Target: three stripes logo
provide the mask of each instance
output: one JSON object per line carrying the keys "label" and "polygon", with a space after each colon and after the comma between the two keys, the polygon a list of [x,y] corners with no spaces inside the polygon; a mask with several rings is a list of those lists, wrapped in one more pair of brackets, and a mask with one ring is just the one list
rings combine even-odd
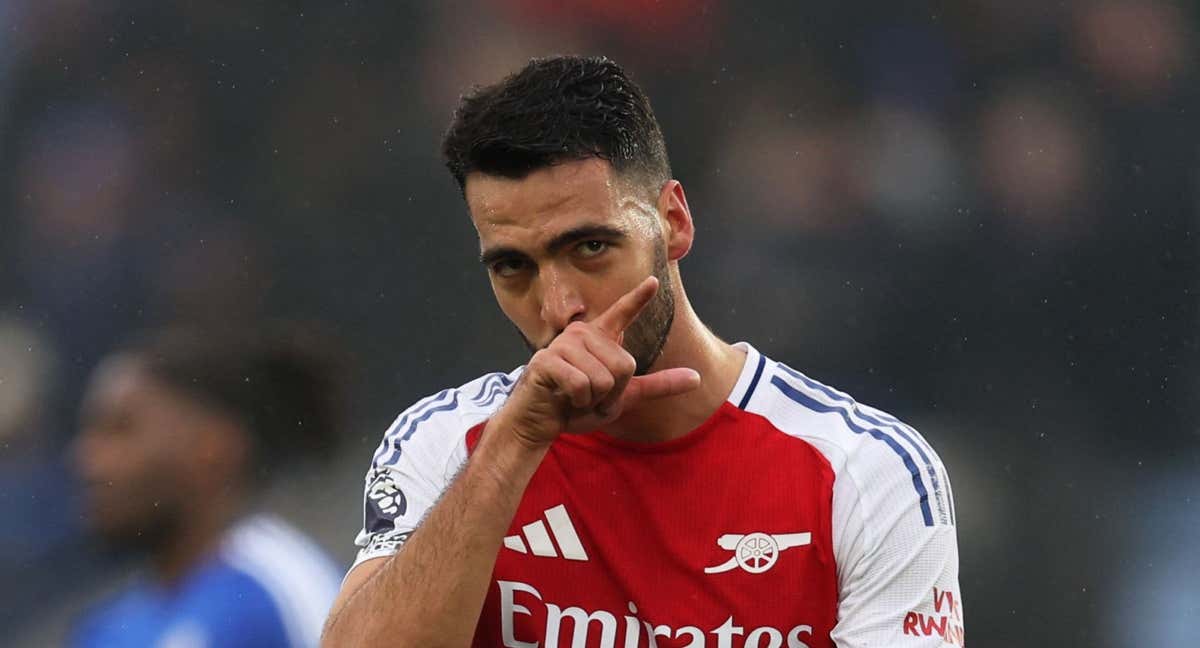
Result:
{"label": "three stripes logo", "polygon": [[560,557],[577,561],[587,561],[588,557],[582,545],[564,505],[559,505],[544,511],[545,523],[541,520],[522,526],[522,534],[506,536],[503,540],[504,547],[525,554],[531,553],[535,556],[550,557]]}

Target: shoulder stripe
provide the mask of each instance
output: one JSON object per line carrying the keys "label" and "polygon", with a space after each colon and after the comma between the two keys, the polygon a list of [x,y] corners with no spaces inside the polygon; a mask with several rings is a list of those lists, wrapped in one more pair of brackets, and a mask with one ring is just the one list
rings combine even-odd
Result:
{"label": "shoulder stripe", "polygon": [[899,434],[915,448],[927,466],[932,465],[925,451],[928,447],[910,437],[896,426],[900,426],[913,432],[911,428],[890,414],[875,410],[873,415],[866,412],[866,407],[860,404],[847,394],[838,391],[816,381],[781,363],[777,363],[778,367],[801,382],[806,386],[823,394],[833,400],[850,405],[855,414],[863,419],[876,425],[893,427]]}
{"label": "shoulder stripe", "polygon": [[495,372],[457,388],[446,389],[422,400],[404,412],[387,431],[373,458],[374,466],[386,466],[395,464],[401,456],[403,442],[409,440],[423,423],[438,413],[460,409],[489,408],[510,393],[517,381],[511,374]]}
{"label": "shoulder stripe", "polygon": [[893,438],[877,427],[869,428],[861,427],[852,420],[849,412],[843,408],[823,403],[802,392],[777,376],[773,376],[770,381],[779,391],[793,401],[810,410],[820,413],[837,413],[852,431],[858,434],[868,434],[874,438],[885,443],[899,456],[910,473],[914,487],[918,496],[923,519],[926,526],[933,526],[933,520],[928,501],[929,497],[919,470],[908,451]]}
{"label": "shoulder stripe", "polygon": [[484,398],[485,392],[492,393],[497,389],[512,382],[505,373],[495,372],[485,376],[477,394],[470,400],[478,401]]}
{"label": "shoulder stripe", "polygon": [[408,409],[388,430],[384,435],[384,439],[376,453],[374,459],[376,464],[385,464],[391,461],[380,461],[390,450],[392,443],[392,439],[399,431],[403,430],[410,418],[423,412],[445,397],[452,390],[446,389],[436,394],[428,397]]}
{"label": "shoulder stripe", "polygon": [[756,388],[764,369],[766,359],[764,355],[759,354],[758,363],[753,377],[744,395],[738,404],[738,408],[745,410]]}
{"label": "shoulder stripe", "polygon": [[946,493],[949,506],[950,517],[951,525],[956,526],[956,517],[953,491],[951,483],[948,477],[948,473],[943,464],[942,473],[944,477],[944,482],[946,485],[947,493]]}
{"label": "shoulder stripe", "polygon": [[403,434],[395,437],[391,442],[391,448],[389,458],[380,465],[387,465],[394,464],[400,457],[402,453],[402,443],[410,438],[416,431],[420,424],[426,421],[436,413],[458,409],[460,392],[453,389],[451,401],[425,409],[423,413],[411,421]]}
{"label": "shoulder stripe", "polygon": [[[916,431],[893,416],[872,408],[874,414],[867,413],[866,409],[848,395],[817,382],[781,363],[776,363],[778,367],[810,389],[817,391],[834,401],[849,406],[847,413],[879,428],[889,428],[916,450],[925,466],[925,473],[929,478],[934,494],[934,502],[938,509],[940,521],[944,523],[951,521],[949,506],[943,499],[940,475],[930,458],[932,451]],[[951,499],[946,495],[945,500]]]}
{"label": "shoulder stripe", "polygon": [[398,439],[393,443],[399,452],[400,442],[407,440],[414,434],[420,424],[427,420],[434,414],[443,411],[455,410],[458,406],[458,392],[455,392],[450,402],[429,409],[419,417],[414,419],[410,424],[406,432]]}
{"label": "shoulder stripe", "polygon": [[[896,417],[880,410],[864,405],[855,403],[857,407],[862,410],[870,413],[874,416],[890,423],[894,425],[898,425],[911,432],[917,437],[917,442],[921,444],[924,449],[933,455],[933,450],[926,440],[918,434],[913,428]],[[840,394],[847,399],[853,401],[848,395]]]}
{"label": "shoulder stripe", "polygon": [[508,394],[515,383],[516,382],[505,374],[496,374],[497,379],[488,390],[486,397],[484,397],[482,388],[478,395],[473,400],[479,407],[486,407],[494,403],[499,396]]}

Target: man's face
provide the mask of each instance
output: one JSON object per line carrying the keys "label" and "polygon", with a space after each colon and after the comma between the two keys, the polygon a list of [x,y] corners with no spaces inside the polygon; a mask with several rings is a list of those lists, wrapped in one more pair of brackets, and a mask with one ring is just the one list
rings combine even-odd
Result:
{"label": "man's face", "polygon": [[91,527],[118,549],[151,550],[171,539],[186,510],[189,477],[192,473],[187,459],[197,448],[197,439],[208,416],[198,406],[153,378],[134,358],[117,357],[104,363],[95,373],[84,401],[82,428],[73,448],[75,465],[84,487],[85,505]]}
{"label": "man's face", "polygon": [[661,222],[654,203],[616,177],[607,161],[589,158],[541,169],[519,180],[474,173],[467,179],[465,196],[480,240],[481,256],[500,307],[533,351],[545,347],[574,320],[590,321],[652,273],[658,277],[661,290],[624,334],[623,345],[636,359],[639,373],[645,373],[661,352],[674,317],[674,304]]}

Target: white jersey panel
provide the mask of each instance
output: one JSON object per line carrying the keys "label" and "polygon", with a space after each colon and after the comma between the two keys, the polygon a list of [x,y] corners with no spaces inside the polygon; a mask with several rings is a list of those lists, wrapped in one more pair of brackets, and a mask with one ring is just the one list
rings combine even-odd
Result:
{"label": "white jersey panel", "polygon": [[809,442],[825,456],[835,473],[832,529],[839,584],[838,622],[831,636],[840,648],[875,646],[915,647],[963,644],[963,624],[958,579],[958,559],[954,509],[944,465],[932,448],[915,430],[882,411],[856,403],[853,399],[781,364],[766,360],[760,383],[745,398],[745,410],[762,415],[781,431]]}
{"label": "white jersey panel", "polygon": [[467,459],[466,434],[472,427],[486,420],[505,402],[524,368],[512,372],[488,374],[455,389],[448,389],[421,400],[400,414],[390,427],[375,454],[365,480],[363,525],[354,543],[360,548],[353,567],[368,559],[394,554],[414,530],[447,487]]}
{"label": "white jersey panel", "polygon": [[339,569],[312,540],[280,518],[267,514],[257,514],[241,521],[226,534],[221,545],[221,557],[232,567],[244,573],[259,583],[270,597],[278,610],[291,646],[300,647],[314,647],[318,645],[323,622],[339,588]]}

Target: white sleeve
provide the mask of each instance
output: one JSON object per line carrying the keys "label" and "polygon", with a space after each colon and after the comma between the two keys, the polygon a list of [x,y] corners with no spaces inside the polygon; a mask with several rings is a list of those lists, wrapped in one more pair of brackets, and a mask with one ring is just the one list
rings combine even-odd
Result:
{"label": "white sleeve", "polygon": [[365,560],[394,554],[415,529],[449,484],[467,457],[465,441],[469,425],[457,408],[457,396],[451,397],[443,393],[417,403],[399,416],[388,431],[375,455],[365,480],[363,515],[363,526],[355,540],[359,550],[352,569]]}
{"label": "white sleeve", "polygon": [[948,481],[942,462],[929,450],[935,491],[926,494],[924,502],[914,487],[914,479],[920,479],[883,443],[862,443],[851,449],[836,477],[833,502],[835,556],[838,566],[839,588],[838,620],[831,636],[838,648],[894,647],[899,648],[928,648],[963,644],[963,615],[958,578],[958,550]]}
{"label": "white sleeve", "polygon": [[363,526],[355,540],[359,550],[352,569],[365,560],[394,554],[417,527],[467,461],[466,435],[473,426],[483,422],[504,404],[524,368],[519,368],[509,373],[490,373],[457,388],[445,390],[418,402],[401,414],[389,428],[375,454],[365,480],[363,515]]}

